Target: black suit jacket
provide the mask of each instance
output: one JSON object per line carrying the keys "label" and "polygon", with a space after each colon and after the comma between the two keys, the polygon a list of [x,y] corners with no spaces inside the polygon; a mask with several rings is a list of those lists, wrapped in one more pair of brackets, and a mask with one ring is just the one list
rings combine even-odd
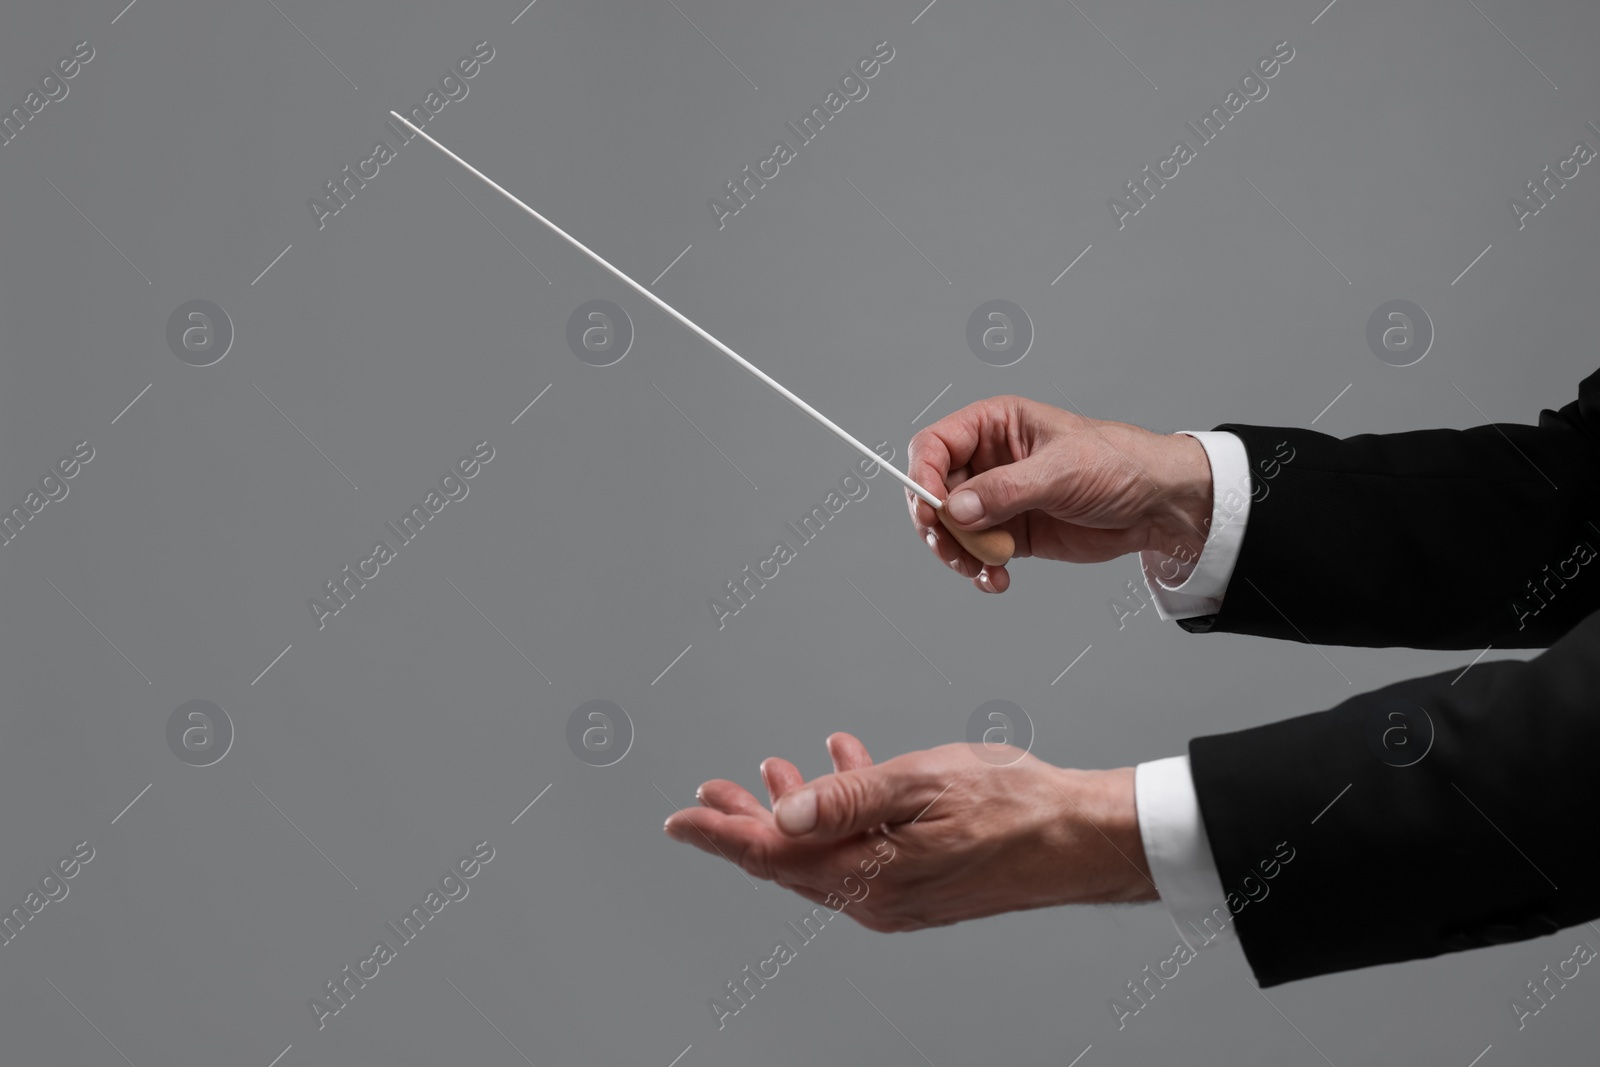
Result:
{"label": "black suit jacket", "polygon": [[[1241,436],[1251,460],[1256,493],[1238,560],[1219,613],[1179,622],[1189,631],[1243,633],[1309,643],[1442,649],[1547,648],[1533,660],[1482,662],[1353,696],[1332,709],[1234,733],[1195,738],[1188,749],[1202,817],[1243,949],[1261,985],[1539,936],[1600,916],[1600,858],[1594,826],[1600,815],[1600,375],[1599,370],[1582,381],[1577,401],[1540,414],[1537,426],[1513,424],[1361,435],[1342,440],[1308,430],[1228,424],[1216,427]],[[1285,841],[1294,859],[1280,866],[1273,857]]]}

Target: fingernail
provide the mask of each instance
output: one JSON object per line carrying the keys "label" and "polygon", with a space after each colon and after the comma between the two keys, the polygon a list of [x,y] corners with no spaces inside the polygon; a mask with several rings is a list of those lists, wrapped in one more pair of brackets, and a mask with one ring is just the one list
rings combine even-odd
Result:
{"label": "fingernail", "polygon": [[960,523],[967,524],[983,519],[984,514],[983,504],[975,492],[968,490],[959,490],[947,499],[945,507],[953,519]]}
{"label": "fingernail", "polygon": [[682,839],[674,823],[669,820],[663,824],[663,831],[670,837],[675,840],[680,840]]}
{"label": "fingernail", "polygon": [[993,587],[989,574],[986,568],[978,574],[978,579],[984,591],[994,593],[998,591]]}
{"label": "fingernail", "polygon": [[936,534],[930,530],[925,537],[925,541],[929,546],[931,548],[937,550],[938,544],[938,539]]}
{"label": "fingernail", "polygon": [[775,818],[781,829],[790,834],[804,834],[814,829],[817,824],[817,799],[814,790],[803,789],[782,797],[775,810]]}
{"label": "fingernail", "polygon": [[946,561],[948,566],[953,570],[960,572],[959,558]]}

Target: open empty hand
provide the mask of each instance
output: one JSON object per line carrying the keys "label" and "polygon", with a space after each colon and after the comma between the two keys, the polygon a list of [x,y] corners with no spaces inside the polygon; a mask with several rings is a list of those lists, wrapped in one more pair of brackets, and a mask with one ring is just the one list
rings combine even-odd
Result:
{"label": "open empty hand", "polygon": [[875,765],[860,741],[848,733],[834,733],[826,742],[836,770],[807,783],[793,763],[772,757],[760,765],[772,809],[739,784],[721,778],[705,782],[697,793],[701,806],[673,812],[664,828],[671,837],[733,862],[752,875],[778,883],[813,902],[849,912],[863,926],[885,932],[919,929],[1015,910],[1065,904],[1155,899],[1134,810],[1133,769],[1086,771],[1059,768],[1017,750],[985,749],[986,759],[961,742],[905,754]]}

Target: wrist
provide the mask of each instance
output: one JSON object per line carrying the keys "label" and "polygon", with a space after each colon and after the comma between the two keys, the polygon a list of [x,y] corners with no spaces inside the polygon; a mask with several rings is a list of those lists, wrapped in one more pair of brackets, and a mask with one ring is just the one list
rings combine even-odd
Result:
{"label": "wrist", "polygon": [[1062,903],[1126,903],[1159,900],[1145,854],[1136,806],[1134,766],[1108,770],[1060,769],[1062,849],[1066,869],[1061,883],[1065,891]]}
{"label": "wrist", "polygon": [[1150,524],[1150,540],[1145,549],[1166,555],[1195,559],[1203,549],[1209,533],[1214,505],[1213,474],[1206,448],[1194,437],[1184,433],[1162,435],[1163,463],[1159,469],[1158,483],[1161,487]]}

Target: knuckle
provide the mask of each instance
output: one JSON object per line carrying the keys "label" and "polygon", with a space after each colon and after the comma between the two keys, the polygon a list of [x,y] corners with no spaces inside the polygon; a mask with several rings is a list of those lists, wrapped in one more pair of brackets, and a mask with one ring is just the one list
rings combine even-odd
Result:
{"label": "knuckle", "polygon": [[989,510],[999,509],[1003,510],[1013,507],[1022,496],[1022,481],[1025,476],[1013,471],[1006,471],[991,478],[982,493]]}
{"label": "knuckle", "polygon": [[758,843],[753,842],[743,847],[735,861],[738,866],[751,875],[765,881],[777,881],[771,858],[766,849]]}
{"label": "knuckle", "polygon": [[868,803],[867,787],[863,778],[858,775],[841,775],[835,779],[835,785],[826,808],[819,821],[832,828],[839,829],[857,824]]}

